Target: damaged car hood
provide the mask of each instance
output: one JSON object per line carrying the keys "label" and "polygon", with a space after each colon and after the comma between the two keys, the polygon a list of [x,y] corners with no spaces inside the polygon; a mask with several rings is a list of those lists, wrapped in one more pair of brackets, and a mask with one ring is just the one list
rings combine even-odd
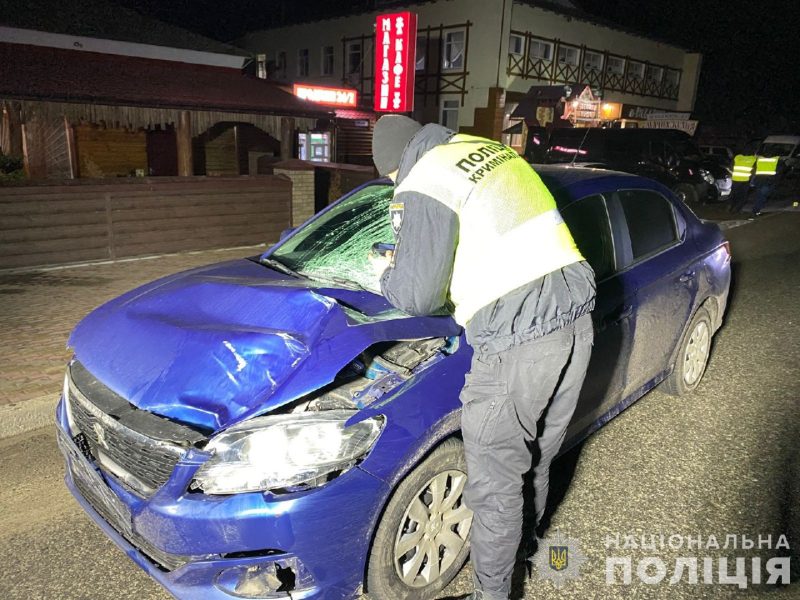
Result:
{"label": "damaged car hood", "polygon": [[460,329],[450,317],[410,317],[392,308],[385,299],[369,292],[342,288],[281,274],[251,260],[239,260],[180,273],[151,283],[120,296],[95,310],[79,323],[68,340],[78,360],[101,382],[137,407],[205,429],[217,431],[252,415],[267,412],[330,383],[339,371],[370,345],[383,341],[457,335]]}

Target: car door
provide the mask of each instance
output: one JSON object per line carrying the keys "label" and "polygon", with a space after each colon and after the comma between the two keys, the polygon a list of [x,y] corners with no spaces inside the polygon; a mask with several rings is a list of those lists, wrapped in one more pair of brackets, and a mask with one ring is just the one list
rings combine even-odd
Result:
{"label": "car door", "polygon": [[622,217],[619,221],[624,230],[620,236],[622,268],[635,294],[635,326],[633,330],[633,343],[627,371],[624,396],[637,395],[666,373],[671,365],[671,358],[694,308],[698,290],[697,250],[687,238],[685,221],[671,200],[655,190],[643,189],[630,189],[617,191],[609,203],[610,213],[619,212]]}
{"label": "car door", "polygon": [[594,269],[597,286],[596,307],[592,314],[595,327],[595,338],[590,363],[575,413],[567,434],[567,443],[578,436],[619,403],[626,384],[627,364],[632,343],[634,296],[628,273],[618,272],[613,230],[615,226],[610,222],[606,199],[603,195],[595,194],[576,201],[561,210],[563,217],[583,255]]}

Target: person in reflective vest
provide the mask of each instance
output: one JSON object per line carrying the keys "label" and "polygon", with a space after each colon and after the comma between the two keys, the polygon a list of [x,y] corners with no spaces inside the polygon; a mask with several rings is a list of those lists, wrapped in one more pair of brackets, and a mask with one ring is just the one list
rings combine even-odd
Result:
{"label": "person in reflective vest", "polygon": [[782,172],[782,165],[779,156],[758,156],[756,161],[755,172],[753,178],[753,184],[756,189],[756,201],[752,211],[754,216],[759,216],[776,186]]}
{"label": "person in reflective vest", "polygon": [[730,205],[729,212],[739,212],[747,201],[750,186],[757,157],[752,154],[747,154],[739,153],[734,158],[732,178],[732,186],[731,195],[729,201]]}
{"label": "person in reflective vest", "polygon": [[578,249],[548,189],[528,163],[514,149],[488,139],[456,133],[437,124],[422,125],[406,117],[389,114],[375,124],[372,155],[379,174],[393,178],[396,187],[390,208],[396,241],[394,254],[371,258],[380,277],[382,293],[396,308],[414,315],[431,315],[449,311],[464,329],[474,357],[460,396],[462,407],[461,421],[468,473],[465,502],[474,512],[470,543],[475,587],[471,599],[506,600],[510,594],[511,577],[522,535],[523,475],[530,470],[532,457],[529,445],[538,441],[541,456],[534,468],[535,518],[542,518],[547,498],[550,463],[557,454],[574,411],[588,365],[593,339],[591,315],[595,300],[594,273]]}

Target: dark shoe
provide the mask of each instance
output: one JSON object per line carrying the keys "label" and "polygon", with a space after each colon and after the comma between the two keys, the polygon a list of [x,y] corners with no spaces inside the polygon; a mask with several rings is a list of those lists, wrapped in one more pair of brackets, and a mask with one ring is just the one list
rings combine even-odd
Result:
{"label": "dark shoe", "polygon": [[482,600],[483,596],[482,592],[477,591],[467,595],[454,596],[450,596],[442,598],[441,600]]}
{"label": "dark shoe", "polygon": [[762,212],[760,211],[754,211],[753,214],[754,217],[757,217],[762,215]]}

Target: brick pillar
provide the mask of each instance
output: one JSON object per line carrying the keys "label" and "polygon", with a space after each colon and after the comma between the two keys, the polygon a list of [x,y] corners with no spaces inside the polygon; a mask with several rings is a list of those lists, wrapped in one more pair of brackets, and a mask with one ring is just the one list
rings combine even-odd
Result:
{"label": "brick pillar", "polygon": [[314,167],[298,160],[293,160],[277,164],[273,170],[275,175],[285,175],[292,180],[292,227],[297,227],[310,218],[315,212],[315,172]]}
{"label": "brick pillar", "polygon": [[495,140],[499,140],[501,136],[504,117],[505,101],[505,89],[497,87],[493,87],[488,90],[487,106],[476,108],[472,127],[462,127],[461,132],[480,136]]}

